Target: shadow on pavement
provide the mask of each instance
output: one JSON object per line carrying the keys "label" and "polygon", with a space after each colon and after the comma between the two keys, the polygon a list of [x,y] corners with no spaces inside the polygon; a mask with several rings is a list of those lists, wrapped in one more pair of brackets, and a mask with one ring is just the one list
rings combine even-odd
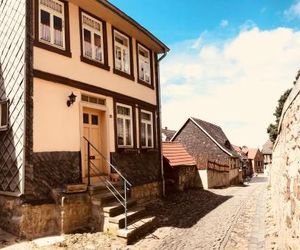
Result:
{"label": "shadow on pavement", "polygon": [[148,205],[147,209],[150,215],[155,216],[158,218],[157,228],[162,227],[168,227],[189,228],[196,224],[200,219],[213,210],[221,204],[231,198],[233,196],[225,196],[217,195],[209,191],[200,189],[193,189],[182,192],[174,193],[170,195],[164,199]]}
{"label": "shadow on pavement", "polygon": [[251,180],[251,183],[260,183],[267,182],[268,178],[263,176],[255,176],[257,177],[253,177]]}

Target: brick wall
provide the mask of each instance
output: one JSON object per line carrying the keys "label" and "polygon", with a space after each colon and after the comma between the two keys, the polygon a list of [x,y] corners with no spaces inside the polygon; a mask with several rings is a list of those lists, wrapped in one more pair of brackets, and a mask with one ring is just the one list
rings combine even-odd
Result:
{"label": "brick wall", "polygon": [[300,229],[299,225],[300,211],[300,146],[300,84],[298,80],[296,84],[284,106],[283,113],[280,124],[280,133],[274,146],[272,167],[270,171],[270,180],[272,196],[272,206],[274,215],[277,223],[279,234],[279,249],[299,249],[300,243]]}

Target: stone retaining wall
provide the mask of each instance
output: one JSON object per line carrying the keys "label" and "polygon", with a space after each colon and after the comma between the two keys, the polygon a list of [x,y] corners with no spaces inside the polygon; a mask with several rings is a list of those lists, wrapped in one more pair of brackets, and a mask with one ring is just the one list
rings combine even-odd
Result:
{"label": "stone retaining wall", "polygon": [[149,201],[149,200],[157,198],[161,196],[162,192],[162,186],[161,182],[151,182],[153,183],[143,184],[145,185],[136,186],[131,188],[131,196],[132,198],[137,200],[140,203]]}
{"label": "stone retaining wall", "polygon": [[274,146],[272,167],[270,171],[270,181],[272,197],[272,206],[275,219],[278,226],[279,238],[279,249],[299,249],[300,243],[300,229],[299,225],[300,211],[300,131],[300,83],[298,81],[289,96],[284,106],[280,123],[280,132]]}

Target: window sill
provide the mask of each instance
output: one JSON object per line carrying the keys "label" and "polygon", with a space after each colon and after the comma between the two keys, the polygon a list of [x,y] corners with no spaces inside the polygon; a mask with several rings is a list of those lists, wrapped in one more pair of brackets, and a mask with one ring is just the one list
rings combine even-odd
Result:
{"label": "window sill", "polygon": [[138,79],[138,83],[152,89],[154,89],[154,87],[152,83],[148,83],[140,79]]}
{"label": "window sill", "polygon": [[108,64],[103,64],[99,62],[97,62],[93,60],[87,58],[81,55],[81,61],[88,64],[92,65],[105,70],[110,71],[110,66],[109,68]]}
{"label": "window sill", "polygon": [[114,68],[113,72],[118,75],[126,78],[130,80],[134,81],[135,79],[133,75],[130,75],[126,73],[121,71]]}
{"label": "window sill", "polygon": [[71,59],[72,55],[71,53],[70,50],[63,50],[47,44],[45,43],[43,43],[39,41],[35,40],[34,42],[34,46],[37,47],[47,50],[51,52],[52,52],[68,57],[70,57]]}

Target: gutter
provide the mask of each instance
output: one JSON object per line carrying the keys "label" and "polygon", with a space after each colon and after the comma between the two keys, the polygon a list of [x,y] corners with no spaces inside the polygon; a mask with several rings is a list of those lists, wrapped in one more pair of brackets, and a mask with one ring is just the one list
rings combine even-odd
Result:
{"label": "gutter", "polygon": [[166,196],[165,187],[165,182],[163,164],[162,143],[161,134],[162,123],[161,120],[161,94],[160,77],[158,77],[160,74],[160,70],[159,63],[165,58],[167,54],[167,50],[165,50],[163,54],[160,58],[157,59],[156,69],[157,79],[157,104],[159,108],[159,112],[158,117],[159,118],[158,125],[158,133],[159,143],[160,161],[161,168],[162,184],[162,192],[164,198]]}

